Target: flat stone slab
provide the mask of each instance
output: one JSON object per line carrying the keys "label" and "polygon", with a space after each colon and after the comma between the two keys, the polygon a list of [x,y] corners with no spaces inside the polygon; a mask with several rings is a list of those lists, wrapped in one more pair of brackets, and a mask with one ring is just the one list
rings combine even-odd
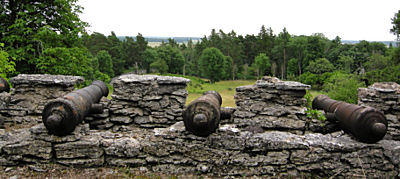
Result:
{"label": "flat stone slab", "polygon": [[116,83],[116,81],[120,81],[124,83],[142,83],[147,84],[152,82],[155,81],[159,84],[185,84],[185,85],[190,82],[190,80],[185,78],[179,77],[166,76],[150,75],[142,75],[128,74],[126,75],[122,75],[114,79],[113,79],[111,83]]}
{"label": "flat stone slab", "polygon": [[79,76],[71,76],[59,75],[39,74],[21,74],[17,76],[10,79],[10,83],[15,86],[16,85],[23,84],[27,84],[31,85],[36,84],[53,86],[51,85],[57,85],[69,87],[78,84],[82,83],[85,79],[83,77]]}
{"label": "flat stone slab", "polygon": [[387,93],[394,93],[392,92],[400,93],[400,85],[394,82],[378,82],[380,83],[375,83],[371,86],[369,88],[373,89],[380,92]]}
{"label": "flat stone slab", "polygon": [[279,81],[272,83],[267,81],[259,80],[258,80],[255,85],[258,87],[262,88],[265,87],[273,88],[281,90],[306,90],[311,89],[311,86],[309,85],[304,84],[299,82],[291,81]]}

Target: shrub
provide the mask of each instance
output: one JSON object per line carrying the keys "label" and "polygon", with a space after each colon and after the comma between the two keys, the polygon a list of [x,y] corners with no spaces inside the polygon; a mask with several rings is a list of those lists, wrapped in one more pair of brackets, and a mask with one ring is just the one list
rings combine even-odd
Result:
{"label": "shrub", "polygon": [[323,90],[326,91],[328,96],[333,99],[355,104],[357,103],[358,99],[357,92],[358,94],[358,88],[366,86],[361,82],[353,75],[351,74],[346,74],[338,72],[335,72],[330,78],[326,80],[326,82],[323,86]]}

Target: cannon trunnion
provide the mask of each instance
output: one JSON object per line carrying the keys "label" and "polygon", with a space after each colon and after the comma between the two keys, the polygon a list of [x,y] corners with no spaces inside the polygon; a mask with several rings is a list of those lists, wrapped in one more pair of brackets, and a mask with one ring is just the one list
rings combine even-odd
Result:
{"label": "cannon trunnion", "polygon": [[219,93],[215,91],[207,91],[200,97],[191,102],[187,107],[183,113],[183,118],[185,127],[187,131],[191,132],[195,135],[205,137],[216,131],[217,127],[218,128],[221,116],[221,111],[220,107],[222,103],[222,99]]}
{"label": "cannon trunnion", "polygon": [[315,109],[323,109],[326,113],[326,117],[331,120],[333,119],[338,121],[343,130],[352,134],[354,137],[363,142],[370,143],[375,143],[382,139],[386,135],[388,123],[383,113],[374,108],[361,106],[356,105],[334,100],[325,95],[318,95],[313,101],[311,106]]}
{"label": "cannon trunnion", "polygon": [[84,117],[90,113],[102,113],[104,107],[100,104],[98,104],[100,100],[103,96],[107,96],[109,92],[108,88],[104,82],[100,81],[93,81],[92,84],[84,88],[69,93],[61,98],[58,98],[47,103],[42,113],[42,118],[43,122],[49,133],[59,136],[63,136],[67,135],[73,131],[77,125],[83,121]]}

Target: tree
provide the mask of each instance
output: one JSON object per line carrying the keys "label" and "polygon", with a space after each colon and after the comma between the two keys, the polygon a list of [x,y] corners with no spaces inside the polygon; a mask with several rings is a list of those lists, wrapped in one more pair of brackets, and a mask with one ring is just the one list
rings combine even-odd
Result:
{"label": "tree", "polygon": [[287,32],[286,27],[285,27],[281,33],[280,32],[279,37],[280,43],[283,49],[283,61],[281,65],[281,77],[284,79],[286,79],[286,67],[287,59],[286,61],[287,56],[286,52],[287,48],[290,38],[290,34]]}
{"label": "tree", "polygon": [[158,60],[150,64],[150,68],[155,70],[162,74],[166,74],[164,73],[168,72],[168,66],[167,64],[163,59],[159,58]]}
{"label": "tree", "polygon": [[151,48],[146,48],[146,49],[143,54],[143,65],[142,63],[144,70],[145,68],[146,72],[150,72],[150,64],[151,64],[156,61],[157,61],[158,57],[157,52],[155,49]]}
{"label": "tree", "polygon": [[256,68],[257,74],[257,79],[261,78],[260,77],[260,75],[262,76],[267,73],[267,70],[270,69],[271,66],[269,58],[265,53],[261,53],[256,57],[255,58],[255,63],[254,63]]}
{"label": "tree", "polygon": [[219,49],[213,47],[204,49],[200,58],[200,68],[204,77],[205,77],[211,81],[211,83],[214,83],[222,79],[222,78],[225,74],[224,67],[225,62],[225,57]]}
{"label": "tree", "polygon": [[97,55],[98,52],[102,50],[108,50],[109,46],[107,37],[106,36],[102,34],[97,32],[93,32],[90,36],[86,35],[87,36],[83,36],[83,40],[84,44],[89,51],[92,55]]}
{"label": "tree", "polygon": [[[295,68],[293,65],[295,64],[291,64],[291,70],[295,69],[299,70],[298,71],[298,75],[301,75],[303,71],[303,62],[306,57],[307,53],[307,37],[303,36],[296,36],[298,37],[294,37],[289,41],[288,48],[292,53],[292,55],[296,57],[297,67]],[[288,74],[297,74],[291,72]],[[288,64],[288,69],[289,67],[289,62]]]}
{"label": "tree", "polygon": [[291,58],[288,63],[287,74],[291,76],[296,75],[294,74],[298,73],[299,69],[298,71],[298,60],[295,58]]}
{"label": "tree", "polygon": [[6,51],[3,50],[4,44],[2,43],[0,43],[0,77],[5,78],[6,78],[11,74],[15,72],[15,64],[13,60]]}
{"label": "tree", "polygon": [[352,69],[353,68],[351,68],[354,62],[354,61],[351,57],[347,56],[340,56],[338,61],[338,65],[339,69],[345,71],[343,72],[351,73]]}
{"label": "tree", "polygon": [[194,68],[195,68],[196,52],[194,46],[193,41],[190,39],[187,44],[187,47],[184,48],[182,53],[183,53],[184,58],[183,75],[196,75]]}
{"label": "tree", "polygon": [[167,44],[157,48],[157,50],[158,58],[159,58],[165,61],[168,66],[168,72],[170,73],[177,74],[181,74],[182,72],[183,67],[184,63],[184,58],[181,51],[176,47],[173,47]]}
{"label": "tree", "polygon": [[119,75],[123,73],[125,68],[124,69],[125,63],[126,51],[124,51],[122,42],[121,42],[113,31],[112,30],[111,35],[110,34],[107,38],[108,44],[108,48],[107,50],[108,52],[111,56],[112,57],[113,69],[115,75]]}
{"label": "tree", "polygon": [[82,7],[76,4],[78,0],[69,0],[47,1],[36,0],[26,1],[5,0],[0,3],[0,42],[5,43],[5,49],[10,55],[16,59],[16,67],[18,72],[25,73],[36,73],[40,71],[37,67],[38,60],[42,58],[47,48],[55,48],[59,47],[66,48],[81,46],[81,40],[80,35],[85,34],[85,30],[87,23],[81,21],[78,14],[81,13]]}
{"label": "tree", "polygon": [[322,74],[326,72],[331,72],[335,69],[334,68],[333,64],[329,62],[326,58],[320,58],[313,61],[311,61],[308,67],[308,71],[315,74]]}
{"label": "tree", "polygon": [[98,52],[96,58],[98,62],[99,65],[98,70],[103,73],[108,75],[110,77],[114,77],[113,65],[112,62],[111,57],[106,50],[102,50]]}
{"label": "tree", "polygon": [[395,13],[395,14],[393,18],[392,17],[392,22],[393,26],[391,30],[390,28],[390,32],[396,35],[397,39],[397,41],[400,41],[400,11],[399,9],[397,13]]}
{"label": "tree", "polygon": [[372,54],[368,59],[368,60],[364,65],[366,69],[367,73],[369,71],[377,70],[381,70],[389,66],[394,65],[389,57],[386,57],[382,55],[378,54]]}
{"label": "tree", "polygon": [[57,47],[55,48],[49,48],[43,51],[44,55],[38,59],[38,63],[36,64],[36,68],[38,68],[40,73],[56,74],[67,75],[83,76],[89,80],[93,79],[93,72],[95,71],[92,67],[92,59],[88,58],[88,54],[89,52],[85,49],[80,48],[76,47],[73,48]]}

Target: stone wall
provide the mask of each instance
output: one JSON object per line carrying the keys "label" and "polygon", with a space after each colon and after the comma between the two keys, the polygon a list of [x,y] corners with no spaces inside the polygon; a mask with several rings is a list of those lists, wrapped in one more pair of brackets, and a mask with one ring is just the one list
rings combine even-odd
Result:
{"label": "stone wall", "polygon": [[[84,81],[84,77],[72,76],[54,75],[32,74],[21,74],[10,79],[10,82],[12,86],[10,97],[6,104],[0,108],[0,115],[6,116],[5,123],[15,123],[19,124],[22,123],[35,124],[41,122],[41,114],[44,107],[48,100],[55,99],[61,97],[70,92],[73,91],[75,86]],[[8,94],[3,94],[2,97],[7,98]]]}
{"label": "stone wall", "polygon": [[0,165],[7,166],[32,164],[42,166],[50,162],[73,167],[128,166],[144,172],[154,172],[168,174],[204,174],[218,176],[298,176],[309,177],[313,176],[376,177],[393,177],[399,174],[400,141],[388,140],[383,140],[376,144],[365,144],[357,142],[345,135],[337,136],[331,134],[325,135],[318,133],[300,135],[279,131],[268,131],[260,133],[245,131],[228,124],[221,126],[217,132],[204,139],[185,132],[183,122],[179,122],[167,128],[157,128],[153,129],[137,128],[124,132],[115,132],[100,130],[89,130],[88,124],[80,125],[73,134],[62,138],[48,135],[44,126],[40,124],[29,129],[21,129],[11,132],[0,134]]}
{"label": "stone wall", "polygon": [[237,108],[232,119],[224,121],[216,132],[207,137],[198,137],[186,131],[181,117],[187,94],[185,88],[189,80],[181,78],[153,76],[124,75],[113,80],[114,91],[112,100],[101,99],[107,107],[103,114],[98,114],[87,117],[84,123],[78,126],[72,134],[64,137],[50,136],[42,123],[32,127],[8,132],[0,129],[0,166],[28,165],[44,166],[49,163],[54,163],[74,167],[127,166],[143,172],[153,172],[167,174],[203,174],[213,176],[229,176],[240,177],[245,176],[320,177],[398,177],[400,172],[400,141],[385,139],[376,144],[365,144],[354,140],[349,136],[340,131],[333,132],[325,130],[327,124],[306,117],[303,97],[308,86],[295,82],[286,82],[273,78],[265,78],[252,86],[238,87],[236,97]]}
{"label": "stone wall", "polygon": [[186,87],[190,80],[184,78],[163,76],[147,75],[138,75],[131,74],[120,76],[112,80],[111,84],[114,89],[112,96],[113,100],[109,101],[103,100],[109,108],[103,114],[97,115],[84,119],[90,124],[91,128],[98,129],[111,129],[114,131],[124,131],[131,127],[151,128],[160,127],[166,127],[183,120],[182,115],[183,110],[186,100],[187,94]]}
{"label": "stone wall", "polygon": [[358,91],[359,105],[370,106],[376,108],[384,113],[388,121],[388,131],[385,137],[387,139],[400,140],[400,122],[399,124],[400,116],[400,87],[397,83],[389,82],[382,83],[375,83],[367,88],[360,88]]}
{"label": "stone wall", "polygon": [[337,131],[337,128],[326,122],[322,123],[315,119],[308,119],[305,112],[306,110],[306,100],[304,97],[307,89],[310,89],[310,86],[298,82],[288,81],[282,81],[274,77],[265,77],[261,80],[258,80],[255,85],[244,86],[236,88],[236,93],[235,98],[237,107],[233,117],[234,123],[238,125],[238,127],[248,130],[257,130],[265,131],[272,130],[287,131],[296,134],[304,134],[310,132],[316,132],[327,133]]}

